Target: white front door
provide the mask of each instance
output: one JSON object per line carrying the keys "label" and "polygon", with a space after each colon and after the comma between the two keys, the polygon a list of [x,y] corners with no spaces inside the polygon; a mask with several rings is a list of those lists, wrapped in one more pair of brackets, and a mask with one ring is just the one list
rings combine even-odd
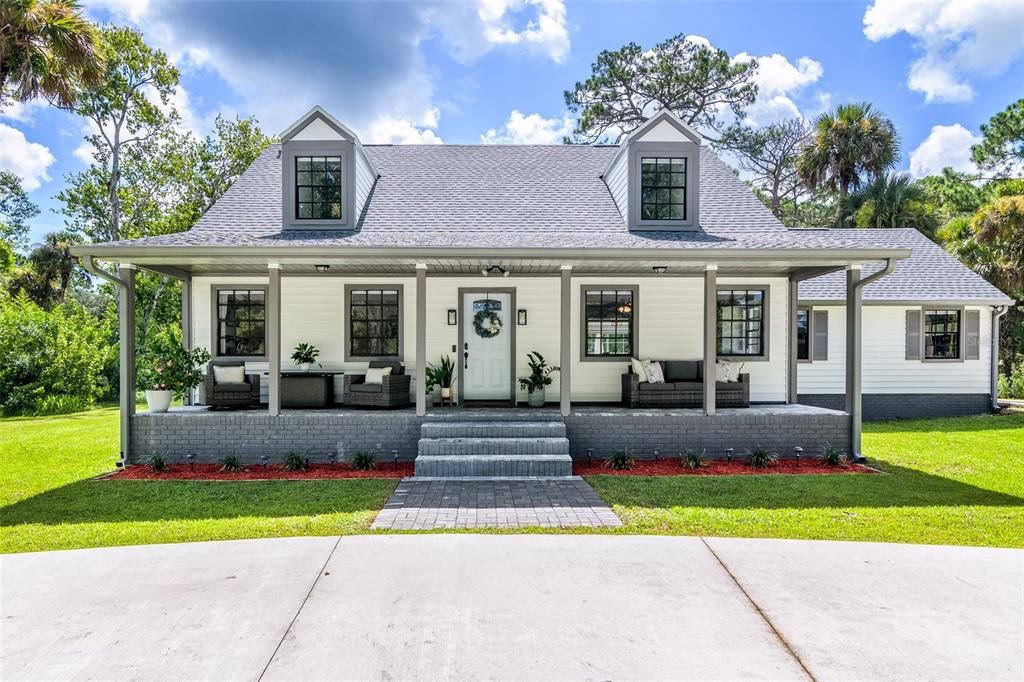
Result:
{"label": "white front door", "polygon": [[512,350],[512,336],[514,332],[515,317],[511,307],[512,296],[507,293],[478,293],[463,293],[462,312],[463,337],[464,341],[462,352],[463,393],[462,398],[466,400],[510,400],[512,396],[511,374]]}

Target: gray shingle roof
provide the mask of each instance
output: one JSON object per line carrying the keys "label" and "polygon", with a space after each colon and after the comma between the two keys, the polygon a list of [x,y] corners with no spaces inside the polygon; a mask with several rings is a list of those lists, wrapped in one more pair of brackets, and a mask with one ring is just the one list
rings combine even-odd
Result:
{"label": "gray shingle roof", "polygon": [[[851,229],[822,231],[863,247],[903,247],[912,249],[912,256],[898,262],[893,273],[865,286],[864,300],[879,301],[1006,301],[1008,297],[915,229]],[[799,299],[804,300],[845,300],[845,273],[836,272],[799,283]],[[866,276],[882,269],[882,264],[864,267],[862,275]]]}

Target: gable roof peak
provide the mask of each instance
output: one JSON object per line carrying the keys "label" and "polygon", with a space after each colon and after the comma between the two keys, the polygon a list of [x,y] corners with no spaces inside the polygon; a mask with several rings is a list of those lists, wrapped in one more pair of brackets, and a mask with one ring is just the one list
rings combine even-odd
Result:
{"label": "gable roof peak", "polygon": [[280,140],[282,143],[287,142],[297,134],[304,129],[314,120],[319,119],[338,133],[354,142],[358,142],[358,138],[354,132],[342,123],[325,109],[319,105],[314,105],[311,109],[294,123],[281,133]]}
{"label": "gable roof peak", "polygon": [[624,143],[642,138],[648,132],[663,122],[666,122],[699,146],[702,144],[703,136],[693,128],[684,122],[673,112],[669,109],[663,107],[625,137]]}

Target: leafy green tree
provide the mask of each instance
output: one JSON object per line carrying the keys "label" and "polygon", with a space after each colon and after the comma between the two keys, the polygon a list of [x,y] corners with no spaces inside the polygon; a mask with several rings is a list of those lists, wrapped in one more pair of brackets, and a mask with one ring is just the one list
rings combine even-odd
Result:
{"label": "leafy green tree", "polygon": [[836,225],[841,222],[846,199],[851,190],[859,189],[867,179],[877,179],[894,166],[899,158],[900,140],[891,121],[867,103],[841,104],[833,111],[821,115],[815,121],[812,141],[803,151],[798,161],[798,169],[803,180],[812,189],[824,188],[837,195]]}
{"label": "leafy green tree", "polygon": [[22,186],[20,178],[9,171],[0,170],[0,239],[14,247],[24,247],[26,242],[29,229],[28,221],[38,215],[40,209],[28,197]]}
{"label": "leafy green tree", "polygon": [[591,143],[610,138],[617,142],[661,109],[669,109],[688,124],[700,130],[720,130],[726,122],[725,112],[730,112],[735,118],[743,118],[745,109],[756,100],[757,87],[753,80],[758,65],[755,60],[733,61],[727,52],[688,39],[682,33],[646,50],[632,42],[615,51],[603,50],[592,65],[591,76],[564,93],[566,105],[578,118],[570,142]]}
{"label": "leafy green tree", "polygon": [[972,159],[982,169],[993,172],[998,176],[1004,177],[1015,173],[1019,175],[1024,167],[1024,97],[1008,106],[1005,110],[994,115],[987,123],[980,126],[983,140],[972,148]]}
{"label": "leafy green tree", "polygon": [[800,176],[796,163],[802,149],[808,143],[810,136],[809,126],[803,119],[795,118],[757,128],[734,125],[725,130],[716,146],[731,152],[736,156],[739,168],[752,176],[750,183],[764,195],[765,203],[776,217],[785,222],[792,222],[793,215],[784,211],[785,206],[793,208],[810,192]]}
{"label": "leafy green tree", "polygon": [[916,184],[920,187],[924,194],[925,201],[934,206],[939,220],[945,222],[955,217],[973,214],[992,197],[992,183],[981,184],[979,175],[957,172],[947,166],[940,175],[929,176],[918,180]]}
{"label": "leafy green tree", "polygon": [[71,247],[82,242],[81,236],[69,231],[62,231],[47,234],[41,243],[35,245],[23,264],[14,272],[8,283],[8,289],[13,295],[23,291],[34,303],[48,310],[64,302],[67,298],[72,285],[82,286],[88,284],[88,279],[78,265],[78,259],[71,254]]}
{"label": "leafy green tree", "polygon": [[925,190],[907,176],[902,174],[892,174],[880,177],[862,189],[848,196],[844,206],[841,224],[862,228],[895,228],[906,227],[915,228],[930,237],[939,225],[933,206],[927,202]]}
{"label": "leafy green tree", "polygon": [[67,107],[73,104],[81,87],[97,85],[103,77],[105,56],[96,27],[83,17],[76,2],[72,0],[3,0],[0,4],[0,106],[7,96],[22,102],[42,96],[61,106]]}

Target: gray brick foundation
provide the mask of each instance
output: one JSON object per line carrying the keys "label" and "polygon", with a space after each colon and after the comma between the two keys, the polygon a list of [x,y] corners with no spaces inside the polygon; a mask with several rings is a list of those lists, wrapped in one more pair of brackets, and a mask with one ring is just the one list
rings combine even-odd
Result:
{"label": "gray brick foundation", "polygon": [[[991,412],[991,397],[987,394],[863,394],[862,401],[865,421],[876,421],[890,419],[905,419],[962,416],[986,414]],[[800,394],[798,398],[800,403],[838,410],[844,409],[845,394]]]}
{"label": "gray brick foundation", "polygon": [[[341,443],[345,454],[367,449],[388,460],[395,449],[402,460],[414,460],[423,422],[439,420],[561,420],[556,410],[454,410],[417,417],[413,411],[288,411],[275,418],[263,412],[210,412],[196,408],[186,408],[163,414],[139,413],[132,418],[132,462],[143,462],[156,453],[173,462],[187,462],[187,454],[196,454],[196,462],[214,462],[229,454],[236,454],[243,462],[258,463],[262,454],[277,462],[291,449],[322,462],[331,454],[337,454]],[[807,406],[755,406],[748,409],[721,410],[712,418],[697,410],[631,410],[580,405],[564,420],[573,458],[584,458],[591,447],[596,457],[604,457],[616,449],[629,447],[637,457],[653,457],[655,447],[665,457],[677,455],[682,448],[705,450],[708,457],[725,457],[724,448],[733,447],[737,455],[760,445],[790,457],[798,444],[809,457],[815,455],[824,442],[849,449],[849,420],[844,413]]]}

